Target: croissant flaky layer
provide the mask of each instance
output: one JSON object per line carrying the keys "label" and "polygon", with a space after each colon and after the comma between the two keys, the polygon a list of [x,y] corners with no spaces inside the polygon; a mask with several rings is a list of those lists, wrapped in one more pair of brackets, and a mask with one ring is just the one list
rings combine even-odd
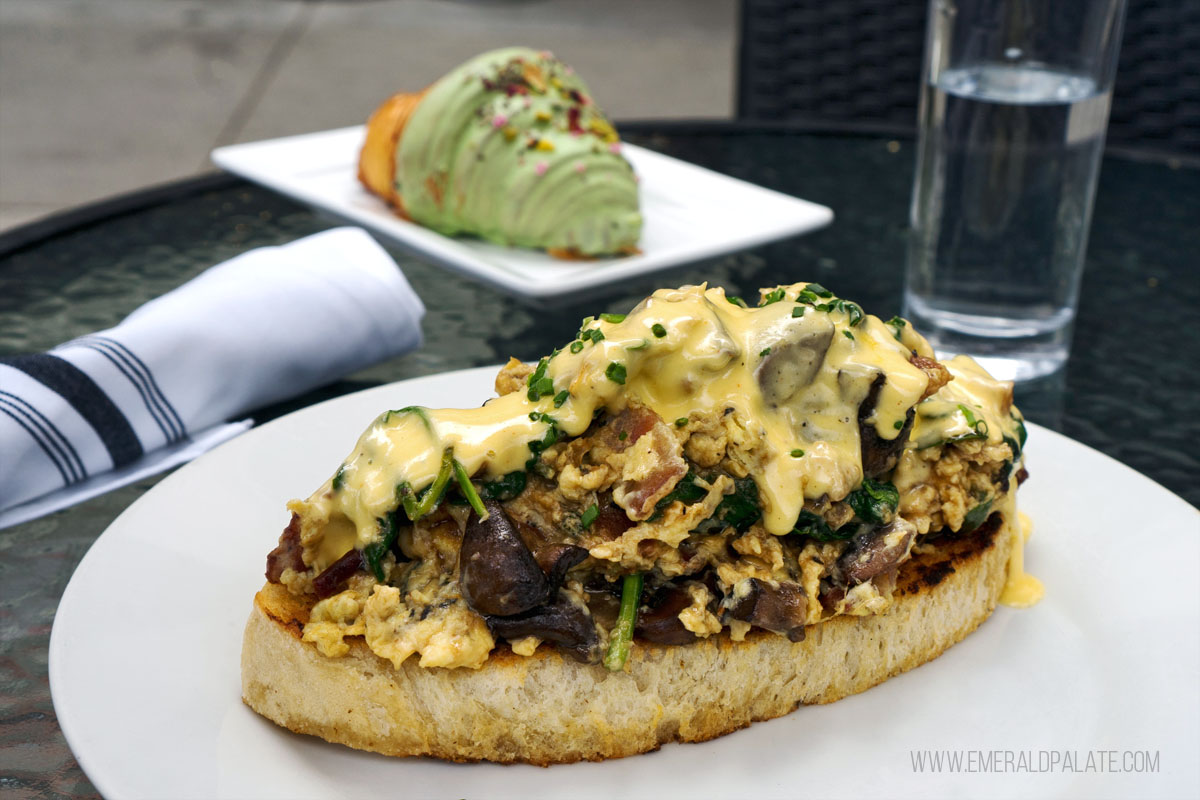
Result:
{"label": "croissant flaky layer", "polygon": [[393,95],[377,108],[368,120],[364,144],[360,156],[358,179],[372,192],[380,196],[399,211],[403,210],[395,185],[396,163],[396,153],[400,137],[409,118],[426,92],[412,93],[402,92]]}
{"label": "croissant flaky layer", "polygon": [[411,220],[448,235],[469,234],[503,244],[543,249],[561,257],[586,257],[635,252],[641,231],[637,179],[622,153],[616,131],[577,74],[550,54],[523,48],[508,48],[479,55],[419,93],[400,93],[389,98],[371,115],[360,160],[359,180]]}

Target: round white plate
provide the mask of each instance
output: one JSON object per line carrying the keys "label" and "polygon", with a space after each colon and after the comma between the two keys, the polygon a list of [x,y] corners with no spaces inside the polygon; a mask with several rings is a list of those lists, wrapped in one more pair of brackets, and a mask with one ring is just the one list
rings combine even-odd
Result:
{"label": "round white plate", "polygon": [[288,520],[284,502],[320,486],[378,412],[403,405],[469,406],[490,396],[494,367],[406,381],[327,401],[254,429],[172,474],[118,517],[85,556],[63,595],[51,636],[49,671],[56,713],[68,741],[89,778],[106,797],[376,797],[663,798],[840,796],[913,797],[1199,796],[1200,734],[1200,513],[1165,489],[1109,458],[1053,432],[1032,425],[1028,449],[1032,479],[1022,488],[1021,507],[1036,521],[1026,564],[1047,585],[1044,602],[1029,610],[1000,609],[974,634],[935,661],[840,703],[809,708],[700,745],[669,745],[655,753],[620,760],[543,768],[384,758],[287,732],[253,713],[240,701],[239,656],[243,626],[263,577],[265,557]]}

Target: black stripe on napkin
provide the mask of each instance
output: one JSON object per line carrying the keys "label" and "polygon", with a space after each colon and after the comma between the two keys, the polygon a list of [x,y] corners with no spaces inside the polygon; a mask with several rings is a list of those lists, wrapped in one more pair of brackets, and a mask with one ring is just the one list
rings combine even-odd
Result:
{"label": "black stripe on napkin", "polygon": [[130,463],[143,455],[143,449],[132,427],[122,412],[91,378],[72,364],[58,357],[44,354],[32,354],[0,358],[0,362],[23,372],[57,393],[77,411],[93,428],[105,446],[116,468]]}
{"label": "black stripe on napkin", "polygon": [[66,470],[56,454],[38,432],[12,409],[7,402],[0,401],[0,410],[13,419],[17,424],[23,428],[45,453],[58,470],[62,478],[64,485],[71,484],[73,480]]}
{"label": "black stripe on napkin", "polygon": [[92,341],[102,342],[123,353],[130,360],[135,363],[151,394],[158,399],[158,403],[164,410],[168,425],[176,432],[175,439],[180,439],[187,435],[187,430],[180,416],[174,408],[157,382],[153,373],[143,360],[127,346],[117,340],[102,336],[94,335],[86,338]]}
{"label": "black stripe on napkin", "polygon": [[75,343],[76,346],[92,349],[100,353],[119,371],[128,379],[140,396],[147,410],[156,423],[168,443],[175,441],[177,437],[173,426],[169,426],[170,421],[153,396],[148,393],[148,389],[142,377],[120,352],[113,352],[100,341],[82,340]]}
{"label": "black stripe on napkin", "polygon": [[[55,424],[35,407],[23,398],[12,393],[0,390],[0,403],[9,407],[9,416],[15,419],[14,412],[19,413],[39,434],[33,438],[44,439],[46,444],[39,443],[45,449],[48,444],[65,464],[70,476],[65,482],[72,483],[88,477],[87,469],[74,446]],[[30,428],[23,425],[30,434],[34,435]]]}

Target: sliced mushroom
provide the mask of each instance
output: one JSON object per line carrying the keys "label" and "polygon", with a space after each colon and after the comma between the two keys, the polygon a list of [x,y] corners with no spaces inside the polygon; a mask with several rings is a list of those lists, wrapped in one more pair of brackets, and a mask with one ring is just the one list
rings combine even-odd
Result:
{"label": "sliced mushroom", "polygon": [[735,585],[728,611],[728,616],[774,632],[784,634],[793,642],[803,641],[805,634],[804,629],[808,601],[803,588],[798,584],[782,581],[776,586],[757,578],[746,578]]}
{"label": "sliced mushroom", "polygon": [[575,604],[565,593],[559,591],[554,601],[517,615],[507,616],[487,616],[486,621],[493,635],[513,640],[529,636],[534,636],[557,644],[578,660],[587,663],[596,663],[600,656],[600,641],[596,626],[587,610]]}
{"label": "sliced mushroom", "polygon": [[875,478],[889,471],[895,467],[909,437],[915,418],[915,410],[910,408],[903,426],[892,439],[885,439],[876,432],[875,425],[868,420],[874,413],[879,393],[886,380],[884,374],[879,374],[872,383],[867,395],[860,405],[857,417],[860,435],[862,467],[865,477]]}
{"label": "sliced mushroom", "polygon": [[901,518],[897,518],[893,522],[855,538],[852,547],[839,559],[839,565],[848,584],[853,585],[865,582],[896,566],[909,556],[917,531],[913,524]]}
{"label": "sliced mushroom", "polygon": [[786,403],[800,390],[812,383],[824,360],[832,340],[834,327],[825,315],[815,315],[810,322],[807,318],[803,324],[791,324],[779,332],[778,337],[766,336],[761,341],[761,350],[770,350],[754,371],[767,406],[778,406]]}
{"label": "sliced mushroom", "polygon": [[573,567],[581,563],[588,557],[588,551],[584,548],[574,545],[560,543],[546,546],[538,549],[535,553],[535,559],[547,577],[549,591],[553,592],[561,585],[567,572]]}
{"label": "sliced mushroom", "polygon": [[494,501],[484,501],[489,517],[483,521],[473,512],[468,520],[459,554],[459,581],[463,596],[471,608],[480,614],[505,616],[521,613],[544,603],[550,592],[550,586],[546,576],[500,504]]}
{"label": "sliced mushroom", "polygon": [[654,608],[643,607],[639,615],[635,633],[642,638],[652,642],[671,645],[679,645],[691,643],[698,637],[684,626],[678,615],[691,604],[691,599],[687,591],[680,587],[673,586],[664,591]]}

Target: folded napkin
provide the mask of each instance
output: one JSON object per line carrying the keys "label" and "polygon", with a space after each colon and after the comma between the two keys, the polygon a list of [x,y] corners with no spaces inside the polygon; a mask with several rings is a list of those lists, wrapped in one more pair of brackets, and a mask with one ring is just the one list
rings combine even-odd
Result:
{"label": "folded napkin", "polygon": [[47,353],[0,357],[0,528],[35,518],[185,462],[250,427],[252,419],[234,420],[251,410],[301,393],[419,346],[424,307],[390,256],[361,229],[340,227],[283,246],[256,249],[211,268],[179,288],[142,306],[112,329],[72,340]]}

